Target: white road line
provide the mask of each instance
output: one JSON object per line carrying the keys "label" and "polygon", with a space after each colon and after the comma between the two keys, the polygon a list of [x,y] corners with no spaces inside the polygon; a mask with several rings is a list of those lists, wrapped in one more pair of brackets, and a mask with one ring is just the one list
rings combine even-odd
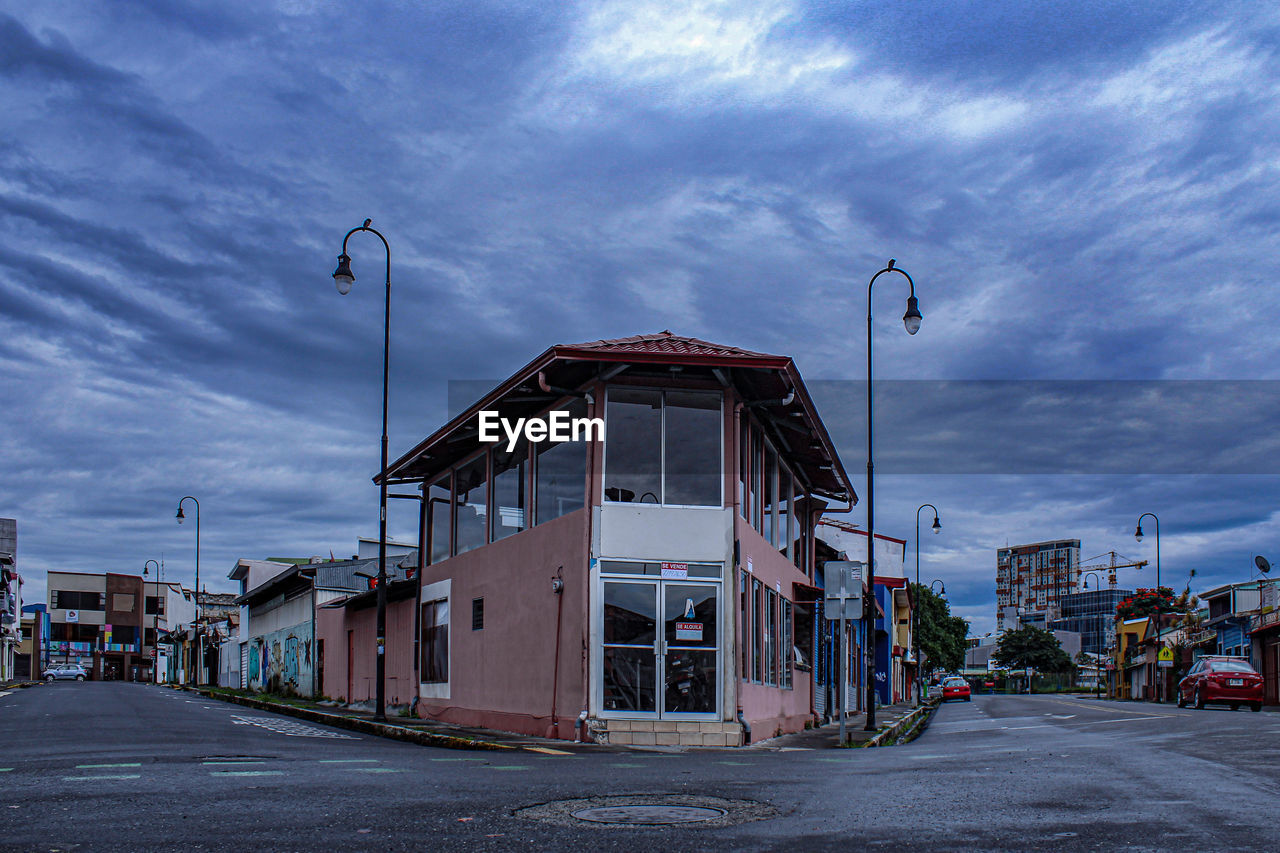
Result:
{"label": "white road line", "polygon": [[283,775],[283,771],[273,770],[266,770],[264,771],[212,771],[209,775],[214,776],[247,777],[270,776]]}

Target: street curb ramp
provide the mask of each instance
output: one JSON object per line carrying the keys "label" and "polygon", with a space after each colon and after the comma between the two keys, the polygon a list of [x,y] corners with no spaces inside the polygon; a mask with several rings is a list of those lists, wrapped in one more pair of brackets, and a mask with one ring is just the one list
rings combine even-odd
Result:
{"label": "street curb ramp", "polygon": [[416,730],[401,726],[338,714],[331,714],[300,707],[203,689],[184,688],[205,697],[257,709],[291,716],[313,722],[366,734],[414,743],[424,746],[462,750],[496,751],[517,749],[511,745]]}

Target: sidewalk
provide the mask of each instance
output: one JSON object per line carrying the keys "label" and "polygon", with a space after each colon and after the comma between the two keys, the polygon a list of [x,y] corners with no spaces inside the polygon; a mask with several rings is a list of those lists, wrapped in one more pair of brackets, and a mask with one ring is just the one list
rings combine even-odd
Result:
{"label": "sidewalk", "polygon": [[[852,747],[868,747],[892,745],[900,737],[908,732],[921,720],[926,720],[936,706],[936,702],[927,702],[918,710],[910,702],[876,707],[876,731],[865,731],[866,715],[861,713],[846,716],[846,737]],[[818,727],[757,742],[750,745],[748,749],[800,750],[833,749],[839,746],[839,722],[831,722]]]}
{"label": "sidewalk", "polygon": [[[638,747],[574,742],[457,725],[421,718],[392,716],[384,723],[374,722],[372,711],[330,705],[299,698],[284,700],[232,692],[225,689],[180,687],[175,689],[193,690],[206,697],[356,731],[435,747],[466,750],[522,750],[550,754],[572,754],[587,751],[621,753],[643,751],[679,752],[697,750],[741,749],[741,747]],[[846,722],[846,734],[852,746],[878,746],[891,744],[933,709],[930,704],[919,710],[908,704],[877,707],[877,731],[865,732],[865,714],[850,715]],[[838,723],[830,723],[820,727],[756,742],[745,748],[781,751],[831,749],[838,747]]]}

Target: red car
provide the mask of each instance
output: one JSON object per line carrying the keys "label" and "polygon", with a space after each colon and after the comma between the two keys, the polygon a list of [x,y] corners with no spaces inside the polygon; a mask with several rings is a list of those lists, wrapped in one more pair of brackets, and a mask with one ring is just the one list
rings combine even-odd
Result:
{"label": "red car", "polygon": [[942,686],[942,702],[952,699],[961,699],[965,701],[971,701],[971,694],[969,685],[964,679],[956,677],[944,679]]}
{"label": "red car", "polygon": [[1199,659],[1179,684],[1177,704],[1180,708],[1192,703],[1199,710],[1210,704],[1228,705],[1235,711],[1242,705],[1248,703],[1253,711],[1261,711],[1263,699],[1263,679],[1246,660],[1239,658],[1208,656]]}

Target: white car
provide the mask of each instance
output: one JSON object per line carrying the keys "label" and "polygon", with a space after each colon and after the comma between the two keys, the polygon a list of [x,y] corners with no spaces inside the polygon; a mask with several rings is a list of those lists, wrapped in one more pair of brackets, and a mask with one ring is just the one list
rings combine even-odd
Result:
{"label": "white car", "polygon": [[76,664],[64,664],[53,667],[45,672],[45,680],[49,682],[57,680],[67,680],[86,681],[88,674],[84,667]]}

